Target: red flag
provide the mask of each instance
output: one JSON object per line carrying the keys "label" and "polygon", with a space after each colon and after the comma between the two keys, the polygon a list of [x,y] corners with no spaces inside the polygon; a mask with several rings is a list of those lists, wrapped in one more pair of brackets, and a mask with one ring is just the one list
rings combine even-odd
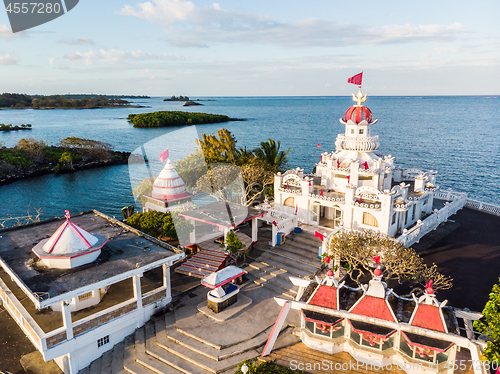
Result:
{"label": "red flag", "polygon": [[369,168],[366,160],[363,164],[360,165],[363,166],[364,166],[365,170],[368,170]]}
{"label": "red flag", "polygon": [[169,157],[169,149],[167,148],[166,150],[159,155],[160,161],[163,162]]}
{"label": "red flag", "polygon": [[432,286],[432,279],[428,280],[430,281],[425,285],[425,288],[431,288]]}
{"label": "red flag", "polygon": [[321,155],[321,163],[323,163],[323,155]]}
{"label": "red flag", "polygon": [[323,188],[321,188],[320,195],[321,196],[323,196]]}
{"label": "red flag", "polygon": [[298,210],[298,206],[297,203],[295,209],[296,207],[295,211],[295,214],[297,214]]}
{"label": "red flag", "polygon": [[317,145],[317,148],[321,148],[321,146],[319,142]]}
{"label": "red flag", "polygon": [[362,202],[362,194],[360,194],[359,201],[360,205]]}
{"label": "red flag", "polygon": [[319,237],[322,242],[324,239],[324,235],[316,231],[315,232],[315,237]]}
{"label": "red flag", "polygon": [[309,186],[313,185],[312,184],[311,180],[309,180]]}
{"label": "red flag", "polygon": [[274,226],[277,226],[277,223],[274,219],[273,222],[272,222]]}
{"label": "red flag", "polygon": [[380,265],[380,256],[375,256],[377,257],[373,257],[373,261],[378,265]]}
{"label": "red flag", "polygon": [[289,183],[287,181],[287,190],[289,190]]}
{"label": "red flag", "polygon": [[350,83],[357,85],[361,85],[362,84],[362,80],[363,72],[360,73],[350,78],[348,78],[347,82]]}
{"label": "red flag", "polygon": [[347,179],[348,185],[350,182],[350,174],[349,176],[348,174]]}
{"label": "red flag", "polygon": [[330,256],[327,256],[324,260],[325,263],[330,263]]}
{"label": "red flag", "polygon": [[338,158],[337,161],[337,168],[340,168],[340,163]]}

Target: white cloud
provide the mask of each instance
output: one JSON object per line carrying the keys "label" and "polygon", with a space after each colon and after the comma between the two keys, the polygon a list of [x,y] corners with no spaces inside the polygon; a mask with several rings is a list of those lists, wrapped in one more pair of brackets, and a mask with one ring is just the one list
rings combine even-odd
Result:
{"label": "white cloud", "polygon": [[55,58],[49,58],[47,59],[50,65],[53,65],[55,61]]}
{"label": "white cloud", "polygon": [[157,54],[141,51],[124,51],[112,49],[109,50],[101,49],[97,51],[81,52],[68,53],[64,57],[66,60],[76,62],[83,62],[87,64],[91,64],[96,61],[98,62],[111,63],[124,62],[138,60],[169,60],[171,61],[180,59],[177,56],[165,53],[163,54]]}
{"label": "white cloud", "polygon": [[57,41],[58,43],[72,45],[94,45],[95,43],[94,41],[88,38],[84,37],[76,39],[75,38],[71,38],[61,39]]}
{"label": "white cloud", "polygon": [[3,54],[5,55],[0,55],[0,65],[14,65],[18,63],[20,59],[17,56],[8,54]]}
{"label": "white cloud", "polygon": [[456,39],[459,35],[468,31],[461,23],[455,23],[448,26],[435,24],[412,26],[408,24],[402,25],[389,25],[381,27],[371,27],[363,24],[339,23],[317,18],[310,18],[295,22],[273,19],[266,15],[260,15],[233,9],[223,9],[218,2],[209,7],[199,7],[189,1],[175,0],[154,0],[132,6],[126,5],[117,14],[133,16],[152,22],[159,23],[165,30],[165,39],[172,44],[179,46],[189,46],[204,47],[212,43],[235,43],[268,44],[292,47],[323,46],[340,46],[364,44],[389,44],[419,41],[439,41]]}

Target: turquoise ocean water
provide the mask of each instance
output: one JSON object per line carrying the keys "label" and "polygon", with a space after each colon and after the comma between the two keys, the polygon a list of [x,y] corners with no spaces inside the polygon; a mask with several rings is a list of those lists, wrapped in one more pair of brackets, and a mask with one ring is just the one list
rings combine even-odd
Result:
{"label": "turquoise ocean water", "polygon": [[[321,152],[333,152],[336,135],[345,130],[338,120],[353,103],[351,97],[340,97],[213,97],[202,106],[183,108],[180,102],[163,102],[161,98],[144,99],[133,101],[150,108],[124,108],[81,110],[0,110],[0,124],[32,124],[34,130],[0,133],[0,143],[4,146],[14,146],[20,138],[29,137],[45,140],[54,145],[62,138],[74,136],[110,142],[118,150],[132,152],[145,143],[162,136],[162,143],[152,141],[159,151],[165,145],[169,145],[172,160],[177,159],[194,148],[194,128],[135,129],[126,120],[127,114],[163,110],[181,110],[222,114],[247,120],[243,121],[196,126],[197,133],[214,132],[223,127],[229,129],[236,137],[239,145],[252,149],[268,138],[280,140],[283,148],[291,147],[288,159],[290,167],[302,167],[308,173],[319,160]],[[500,123],[497,116],[500,111],[500,96],[369,97],[366,104],[379,121],[372,128],[372,133],[380,136],[380,151],[385,155],[391,154],[403,168],[412,167],[438,171],[437,180],[441,188],[465,192],[472,198],[500,205]],[[25,214],[27,206],[43,209],[42,218],[61,216],[66,208],[75,213],[93,208],[121,218],[120,210],[123,206],[133,204],[128,165],[94,169],[70,174],[45,176],[27,179],[0,187],[0,218]],[[161,167],[155,156],[156,152],[146,147],[154,172]]]}

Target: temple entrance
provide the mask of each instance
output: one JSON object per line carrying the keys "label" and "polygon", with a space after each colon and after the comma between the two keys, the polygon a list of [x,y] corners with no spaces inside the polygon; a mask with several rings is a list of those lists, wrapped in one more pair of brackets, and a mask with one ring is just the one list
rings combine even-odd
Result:
{"label": "temple entrance", "polygon": [[314,202],[312,206],[310,219],[310,223],[313,224],[331,228],[339,227],[342,220],[342,211],[339,206],[329,207],[323,206],[318,202]]}

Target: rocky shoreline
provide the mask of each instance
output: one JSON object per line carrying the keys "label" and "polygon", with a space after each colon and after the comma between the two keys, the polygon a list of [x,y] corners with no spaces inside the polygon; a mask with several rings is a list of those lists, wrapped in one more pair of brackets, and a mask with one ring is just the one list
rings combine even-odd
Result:
{"label": "rocky shoreline", "polygon": [[24,167],[18,167],[12,172],[6,175],[0,176],[0,186],[14,182],[22,179],[40,176],[50,174],[56,174],[73,173],[82,170],[90,169],[99,167],[120,165],[127,164],[129,160],[130,152],[111,151],[112,156],[110,159],[73,162],[73,169],[54,170],[55,166],[59,164],[57,162],[45,163],[40,165]]}

